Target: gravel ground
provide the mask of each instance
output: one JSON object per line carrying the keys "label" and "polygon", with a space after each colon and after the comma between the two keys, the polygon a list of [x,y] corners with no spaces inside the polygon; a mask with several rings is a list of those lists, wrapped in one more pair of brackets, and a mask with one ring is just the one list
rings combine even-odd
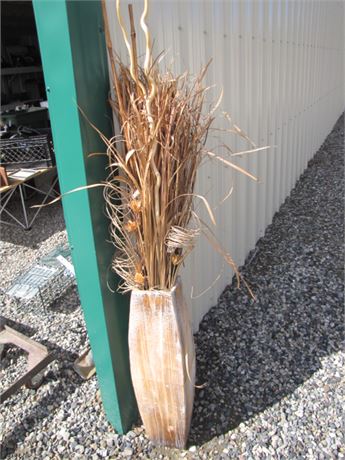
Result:
{"label": "gravel ground", "polygon": [[[314,158],[289,197],[282,206],[241,271],[255,291],[258,301],[252,302],[244,291],[229,286],[223,293],[217,305],[205,316],[195,337],[197,352],[197,381],[207,385],[197,391],[188,451],[157,449],[148,441],[139,421],[127,436],[117,435],[106,420],[103,411],[96,377],[84,383],[72,370],[73,360],[88,342],[75,286],[45,311],[36,306],[20,308],[3,296],[1,311],[17,329],[38,340],[56,352],[58,359],[48,367],[43,385],[37,391],[22,389],[2,405],[0,419],[1,424],[2,458],[29,459],[168,458],[235,459],[314,459],[345,458],[341,421],[343,415],[344,393],[343,307],[344,303],[343,276],[343,237],[344,121],[343,116]],[[57,245],[67,241],[60,205],[43,209],[32,233],[3,227],[1,236],[2,270],[1,287],[5,289],[19,272]],[[8,372],[25,360],[21,353],[10,347],[1,365],[1,387],[5,386],[15,377]]]}

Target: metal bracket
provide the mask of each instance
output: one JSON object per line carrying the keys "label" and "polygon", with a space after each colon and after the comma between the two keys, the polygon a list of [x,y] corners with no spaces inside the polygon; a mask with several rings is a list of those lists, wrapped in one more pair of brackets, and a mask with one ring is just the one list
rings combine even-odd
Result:
{"label": "metal bracket", "polygon": [[11,344],[15,345],[28,353],[27,372],[15,382],[0,395],[0,403],[4,402],[9,397],[24,384],[29,388],[36,389],[41,385],[43,378],[43,369],[51,362],[55,359],[54,355],[49,353],[48,349],[44,346],[15,330],[4,324],[3,319],[2,318],[0,325],[0,356],[3,354],[5,344]]}

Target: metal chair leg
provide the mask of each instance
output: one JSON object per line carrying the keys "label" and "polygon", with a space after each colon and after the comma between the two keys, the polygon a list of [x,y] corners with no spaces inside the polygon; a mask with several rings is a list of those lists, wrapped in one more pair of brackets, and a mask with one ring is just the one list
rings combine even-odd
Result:
{"label": "metal chair leg", "polygon": [[[42,205],[44,205],[49,197],[51,197],[51,192],[55,186],[58,180],[58,177],[56,177],[48,191],[45,194],[45,196],[41,204]],[[32,226],[35,220],[42,208],[38,208],[32,219],[30,223],[30,227]],[[45,193],[44,192],[41,191],[41,193]]]}
{"label": "metal chair leg", "polygon": [[25,225],[24,229],[27,230],[31,229],[28,221],[28,219],[26,207],[23,190],[23,185],[21,184],[17,187],[19,187],[19,189],[21,200],[22,207],[25,224]]}

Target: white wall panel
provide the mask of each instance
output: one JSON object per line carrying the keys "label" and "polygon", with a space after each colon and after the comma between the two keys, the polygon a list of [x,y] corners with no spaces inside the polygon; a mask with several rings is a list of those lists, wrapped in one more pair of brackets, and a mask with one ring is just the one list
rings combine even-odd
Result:
{"label": "white wall panel", "polygon": [[[222,87],[224,91],[222,104],[218,112],[227,111],[239,126],[245,130],[258,145],[277,146],[269,152],[260,152],[236,159],[236,163],[259,176],[261,182],[257,184],[227,168],[208,162],[201,168],[197,184],[198,192],[206,195],[214,207],[234,184],[234,191],[230,199],[215,209],[218,224],[215,231],[224,248],[231,253],[237,264],[241,265],[293,187],[309,161],[318,149],[344,109],[344,4],[340,1],[310,1],[274,0],[239,1],[153,0],[150,7],[149,26],[155,41],[154,50],[156,54],[165,49],[167,55],[160,68],[171,68],[178,73],[188,71],[195,74],[212,58],[212,63],[206,78],[206,85],[217,85],[209,94],[209,102],[216,100]],[[215,304],[220,293],[231,280],[233,274],[223,263],[221,259],[202,238],[183,271],[185,294],[192,306],[194,328],[196,329],[203,315]],[[107,0],[114,46],[117,52],[126,60],[126,51],[116,19],[114,0]],[[242,141],[227,136],[221,140],[238,149],[245,147]],[[144,2],[132,1],[137,24]],[[144,54],[144,38],[137,26],[138,51]],[[122,10],[128,27],[127,1],[122,1]],[[220,279],[203,296],[198,296],[220,275]],[[215,126],[225,128],[225,121],[220,117]],[[216,145],[216,141],[210,137],[209,146]],[[190,298],[192,286],[194,298]]]}

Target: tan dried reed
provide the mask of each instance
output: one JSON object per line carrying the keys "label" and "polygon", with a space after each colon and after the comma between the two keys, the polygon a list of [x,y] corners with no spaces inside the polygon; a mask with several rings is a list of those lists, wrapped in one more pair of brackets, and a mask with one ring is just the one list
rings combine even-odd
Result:
{"label": "tan dried reed", "polygon": [[[111,41],[105,4],[102,0],[107,47],[110,61],[115,97],[110,103],[120,128],[120,134],[110,139],[102,138],[107,146],[110,173],[106,183],[104,194],[111,223],[110,228],[112,239],[116,249],[113,264],[113,268],[123,280],[120,290],[128,291],[134,288],[167,290],[172,288],[181,265],[194,246],[201,231],[205,233],[215,250],[222,253],[228,263],[237,271],[231,257],[223,251],[207,225],[201,221],[193,209],[193,199],[201,200],[206,209],[211,221],[215,223],[213,212],[204,196],[195,194],[194,189],[198,167],[206,154],[244,173],[253,179],[257,179],[229,161],[204,148],[209,129],[213,121],[213,111],[205,114],[203,110],[206,90],[202,83],[207,67],[192,81],[186,74],[176,77],[169,72],[160,73],[157,62],[152,60],[150,36],[146,21],[149,6],[146,0],[140,23],[146,38],[146,53],[143,67],[139,66],[136,45],[136,37],[131,4],[129,8],[131,31],[131,43],[128,39],[120,12],[120,1],[116,3],[117,15],[130,59],[130,65],[126,66],[114,52]],[[246,135],[234,124],[232,130],[245,137]],[[251,151],[258,150],[253,145]]]}

